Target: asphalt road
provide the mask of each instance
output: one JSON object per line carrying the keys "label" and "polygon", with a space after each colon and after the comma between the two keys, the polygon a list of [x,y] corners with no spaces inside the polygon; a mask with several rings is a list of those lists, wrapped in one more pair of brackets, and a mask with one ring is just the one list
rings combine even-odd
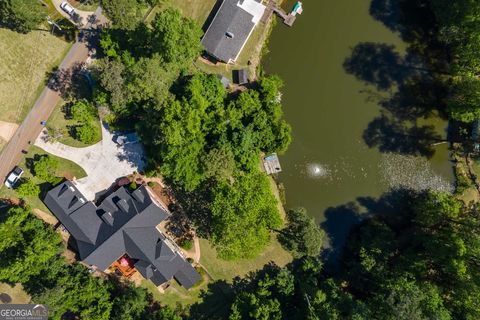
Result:
{"label": "asphalt road", "polygon": [[[3,183],[8,175],[14,167],[20,163],[24,156],[22,151],[29,149],[29,141],[33,144],[43,128],[40,121],[47,121],[61,98],[60,93],[51,89],[46,86],[30,111],[11,139],[1,152],[0,157],[0,173],[1,183],[0,187],[4,187]],[[68,69],[79,63],[85,62],[89,56],[89,49],[86,42],[77,40],[69,51],[60,65],[58,69]],[[97,23],[101,23],[105,22],[105,18],[101,14],[100,7],[95,13],[99,19]],[[95,28],[96,25],[89,24],[89,28]]]}

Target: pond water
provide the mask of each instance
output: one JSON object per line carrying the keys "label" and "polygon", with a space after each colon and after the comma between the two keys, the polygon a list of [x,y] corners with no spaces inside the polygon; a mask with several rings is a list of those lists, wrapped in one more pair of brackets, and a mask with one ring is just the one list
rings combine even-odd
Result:
{"label": "pond water", "polygon": [[[284,81],[282,100],[286,119],[292,125],[293,141],[286,153],[280,157],[283,172],[278,176],[286,190],[287,208],[302,206],[326,229],[330,238],[337,237],[336,243],[329,245],[340,246],[352,223],[359,220],[345,209],[354,207],[358,198],[377,197],[392,187],[404,186],[420,189],[430,187],[442,190],[452,189],[453,178],[452,169],[448,159],[448,145],[444,143],[433,147],[430,157],[417,157],[396,153],[390,153],[375,146],[369,148],[363,134],[376,117],[380,116],[382,108],[375,96],[391,94],[392,89],[381,92],[345,71],[344,63],[352,54],[352,49],[362,43],[371,42],[392,45],[401,56],[407,47],[400,37],[370,15],[371,0],[303,0],[304,12],[290,29],[279,20],[271,35],[268,47],[270,52],[263,58],[263,65],[267,73],[278,74]],[[439,137],[445,138],[446,122],[438,118],[431,117],[417,121],[433,126]],[[284,8],[290,11],[295,1],[286,1]],[[402,139],[391,142],[397,145]],[[369,68],[368,64],[357,68]],[[357,211],[363,211],[360,205]]]}

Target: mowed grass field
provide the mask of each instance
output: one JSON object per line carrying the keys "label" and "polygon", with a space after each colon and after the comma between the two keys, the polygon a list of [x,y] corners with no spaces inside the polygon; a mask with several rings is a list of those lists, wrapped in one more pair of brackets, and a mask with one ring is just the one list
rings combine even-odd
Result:
{"label": "mowed grass field", "polygon": [[47,31],[33,31],[27,34],[20,34],[0,27],[0,50],[1,54],[0,63],[0,120],[9,122],[20,123],[26,115],[45,86],[46,73],[59,64],[71,46],[72,45],[63,40],[52,35]]}
{"label": "mowed grass field", "polygon": [[166,0],[165,2],[158,6],[153,9],[149,15],[147,20],[150,21],[154,18],[155,14],[159,12],[169,6],[177,8],[187,17],[189,17],[197,21],[201,28],[207,19],[217,0]]}

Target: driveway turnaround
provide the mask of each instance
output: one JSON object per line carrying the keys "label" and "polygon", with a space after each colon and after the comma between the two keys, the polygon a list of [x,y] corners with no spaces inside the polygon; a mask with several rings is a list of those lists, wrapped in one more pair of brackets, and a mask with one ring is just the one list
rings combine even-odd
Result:
{"label": "driveway turnaround", "polygon": [[[57,91],[46,86],[30,111],[22,123],[15,132],[8,144],[3,149],[0,155],[0,178],[1,182],[0,187],[3,186],[3,181],[16,164],[17,165],[23,159],[24,155],[21,150],[28,150],[29,142],[35,140],[43,128],[41,122],[47,120],[57,104],[60,100],[60,93]],[[84,40],[79,39],[74,44],[60,65],[58,69],[67,70],[79,63],[85,63],[91,52],[90,44]],[[98,7],[94,14],[99,18],[93,23],[87,23],[87,28],[92,29],[96,29],[98,24],[104,23],[105,19],[102,15],[101,7]]]}
{"label": "driveway turnaround", "polygon": [[73,23],[82,28],[87,25],[87,21],[88,23],[90,19],[95,19],[96,15],[96,13],[92,11],[83,11],[76,8],[74,8],[76,14],[78,15],[79,19],[76,21],[60,7],[61,3],[65,1],[66,0],[52,0],[52,3],[57,11],[64,17],[68,19]]}
{"label": "driveway turnaround", "polygon": [[94,145],[83,148],[78,148],[72,147],[56,142],[49,142],[46,130],[42,131],[34,144],[51,154],[73,161],[83,168],[88,176],[74,181],[74,183],[81,193],[89,200],[93,200],[119,178],[143,170],[146,166],[144,155],[144,150],[140,142],[127,144],[121,146],[116,144],[113,140],[113,133],[109,131],[107,125],[102,123],[102,141]]}

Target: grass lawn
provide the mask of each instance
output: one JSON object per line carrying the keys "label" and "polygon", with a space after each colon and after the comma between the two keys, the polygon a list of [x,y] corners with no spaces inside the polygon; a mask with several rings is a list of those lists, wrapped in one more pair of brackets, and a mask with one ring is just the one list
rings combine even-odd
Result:
{"label": "grass lawn", "polygon": [[[40,197],[36,197],[30,196],[25,199],[26,203],[33,208],[37,208],[48,213],[49,211],[42,201],[44,195],[51,187],[50,185],[39,179],[34,176],[28,167],[27,163],[31,162],[35,155],[42,155],[49,154],[40,148],[35,146],[31,146],[19,166],[25,171],[22,177],[30,179],[40,186],[42,190]],[[58,160],[58,168],[55,175],[59,177],[71,177],[75,176],[77,179],[87,176],[84,170],[72,161],[51,155],[54,158]],[[19,197],[15,190],[9,189],[4,186],[0,190],[0,198],[19,198]]]}
{"label": "grass lawn", "polygon": [[[250,260],[228,261],[219,259],[215,250],[206,239],[200,239],[201,253],[201,258],[200,263],[205,267],[208,272],[208,276],[213,277],[208,283],[204,281],[189,290],[184,289],[176,281],[172,280],[171,285],[164,293],[160,293],[157,288],[151,282],[146,280],[142,282],[141,286],[147,289],[152,293],[153,297],[163,305],[167,305],[174,308],[178,305],[184,307],[203,301],[202,293],[207,290],[207,286],[214,283],[217,280],[224,280],[231,283],[234,278],[238,276],[242,277],[252,271],[260,269],[269,262],[273,262],[280,266],[284,266],[292,260],[292,256],[280,246],[276,238],[273,238],[271,244],[257,258]],[[220,301],[209,307],[216,309],[209,312],[217,311],[223,312],[223,305]],[[216,290],[222,290],[226,295],[229,289],[227,285],[215,284]]]}
{"label": "grass lawn", "polygon": [[170,287],[166,289],[164,293],[160,293],[156,286],[152,282],[148,280],[143,280],[141,286],[145,288],[151,292],[155,300],[159,301],[163,305],[169,306],[174,308],[178,305],[185,307],[193,304],[197,302],[201,301],[201,296],[202,290],[206,290],[207,286],[207,282],[205,280],[205,275],[203,270],[200,271],[204,279],[188,291],[184,288],[174,280],[169,283],[171,283]]}
{"label": "grass lawn", "polygon": [[73,6],[78,9],[84,11],[95,11],[96,9],[99,5],[99,1],[92,1],[92,3],[90,4],[83,4],[79,1],[75,0],[69,0],[68,2]]}
{"label": "grass lawn", "polygon": [[102,137],[101,132],[101,124],[99,120],[92,122],[98,132],[99,139],[91,144],[86,144],[74,138],[70,133],[77,124],[78,126],[78,122],[72,119],[67,119],[65,111],[64,113],[65,102],[61,101],[55,108],[47,123],[47,127],[49,130],[54,130],[56,134],[59,134],[58,141],[59,142],[66,145],[79,148],[89,146],[101,141]]}
{"label": "grass lawn", "polygon": [[[0,294],[2,294],[2,296],[0,296],[0,304],[4,303],[23,304],[29,303],[31,299],[29,295],[24,291],[22,285],[20,284],[16,284],[16,285],[12,287],[11,285],[4,283],[0,283]],[[11,299],[11,301],[7,300]]]}
{"label": "grass lawn", "polygon": [[154,8],[148,17],[147,21],[151,21],[157,13],[169,6],[172,6],[177,8],[182,12],[184,16],[189,17],[193,19],[198,22],[198,23],[201,28],[207,19],[217,0],[166,0],[164,3]]}
{"label": "grass lawn", "polygon": [[250,272],[260,269],[271,261],[280,266],[284,266],[292,260],[292,256],[282,248],[274,235],[272,235],[272,240],[270,245],[260,254],[254,259],[249,260],[227,261],[221,259],[217,257],[216,250],[212,247],[208,241],[204,239],[200,239],[201,255],[200,263],[205,267],[211,277],[215,280],[223,279],[229,282],[237,276],[243,277]]}
{"label": "grass lawn", "polygon": [[47,31],[33,31],[27,34],[20,34],[0,27],[0,52],[2,52],[2,56],[0,60],[0,92],[0,120],[10,122],[20,123],[33,105],[38,96],[45,85],[45,77],[47,72],[60,63],[63,58],[72,45],[52,35]]}

